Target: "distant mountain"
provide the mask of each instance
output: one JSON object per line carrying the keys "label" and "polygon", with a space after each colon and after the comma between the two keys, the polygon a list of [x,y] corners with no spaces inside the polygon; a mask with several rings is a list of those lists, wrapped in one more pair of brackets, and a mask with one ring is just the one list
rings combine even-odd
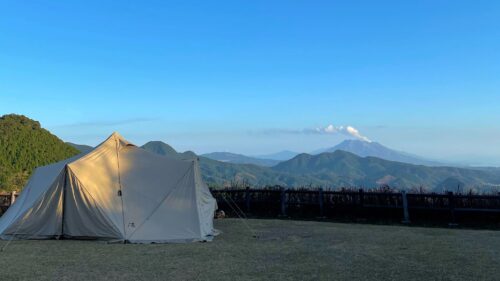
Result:
{"label": "distant mountain", "polygon": [[263,159],[268,159],[280,161],[284,161],[289,160],[298,155],[299,153],[291,151],[285,150],[280,152],[264,155],[253,156],[256,158]]}
{"label": "distant mountain", "polygon": [[151,152],[162,155],[166,156],[171,155],[169,156],[177,155],[177,151],[174,148],[167,144],[161,141],[151,141],[141,146],[141,147]]}
{"label": "distant mountain", "polygon": [[[256,186],[279,185],[291,187],[314,186],[330,187],[334,188],[343,187],[362,187],[371,188],[386,185],[401,189],[408,189],[422,186],[435,191],[451,190],[456,191],[459,184],[462,192],[472,188],[484,191],[496,190],[496,185],[500,186],[500,176],[497,169],[468,169],[449,167],[429,167],[398,162],[372,157],[361,157],[345,151],[338,151],[331,153],[324,153],[317,155],[301,154],[287,161],[282,162],[273,167],[264,167],[251,164],[239,164],[223,162],[200,156],[200,166],[204,180],[212,187],[232,186],[236,185],[245,186]],[[185,153],[179,154],[172,147],[170,157],[185,157]],[[144,145],[145,149],[153,151],[162,151],[150,146]],[[167,144],[157,143],[161,147]],[[192,156],[197,157],[193,152]]]}
{"label": "distant mountain", "polygon": [[78,150],[65,143],[57,137],[41,127],[40,123],[21,115],[9,114],[0,117],[0,190],[6,191],[19,190],[26,184],[27,180],[35,168],[62,160],[78,154]]}
{"label": "distant mountain", "polygon": [[232,153],[226,152],[214,152],[212,153],[204,154],[200,156],[223,162],[233,163],[240,164],[252,164],[262,166],[273,166],[279,163],[281,161],[269,159],[263,159],[251,157],[239,154]]}
{"label": "distant mountain", "polygon": [[237,164],[218,161],[203,157],[199,157],[200,163],[200,168],[204,179],[208,185],[213,187],[236,186],[252,186],[281,185],[285,186],[304,185],[309,183],[308,177],[297,176],[276,172],[267,167],[259,166],[251,164]]}
{"label": "distant mountain", "polygon": [[386,160],[374,157],[361,157],[349,152],[338,150],[332,153],[324,153],[317,155],[301,154],[291,160],[280,163],[271,169],[275,171],[307,176],[328,182],[332,186],[355,186],[374,187],[382,185],[388,185],[396,188],[405,189],[422,186],[434,191],[455,190],[460,184],[462,192],[469,189],[488,190],[495,190],[500,182],[500,175],[494,171],[449,167],[431,167]]}
{"label": "distant mountain", "polygon": [[326,152],[334,152],[340,150],[349,152],[357,155],[361,157],[365,157],[370,156],[392,161],[400,162],[418,165],[437,166],[445,166],[444,164],[429,160],[423,158],[418,156],[403,152],[394,150],[386,147],[376,142],[368,142],[360,140],[346,140],[341,143],[331,148],[323,149],[313,152],[313,154],[318,154]]}
{"label": "distant mountain", "polygon": [[[473,189],[485,192],[500,190],[500,168],[479,168],[433,167],[411,164],[396,161],[390,161],[375,157],[361,157],[343,150],[315,155],[301,154],[271,167],[265,167],[252,164],[239,164],[219,161],[200,156],[190,151],[179,153],[166,143],[157,141],[144,144],[143,148],[154,153],[179,159],[192,159],[198,157],[203,178],[211,187],[235,186],[259,186],[280,185],[290,187],[321,186],[325,188],[352,187],[377,187],[381,185],[388,185],[395,188],[406,189],[423,186],[432,191],[457,190],[464,192]],[[26,117],[18,115],[5,115],[0,118],[0,190],[21,189],[34,168],[68,158],[79,153],[77,149],[59,139],[41,127],[39,123]],[[362,144],[365,150],[358,150],[358,153],[372,153],[373,143],[369,146]],[[345,149],[357,146],[356,142],[341,147]],[[90,149],[90,147],[71,144],[82,149]]]}
{"label": "distant mountain", "polygon": [[195,153],[191,151],[187,151],[182,153],[177,152],[174,148],[167,144],[161,141],[151,141],[141,146],[144,149],[157,154],[165,156],[172,157],[178,159],[192,159],[198,157]]}
{"label": "distant mountain", "polygon": [[65,143],[75,148],[82,153],[86,153],[91,151],[93,148],[92,146],[86,145],[77,144],[69,142],[67,142]]}
{"label": "distant mountain", "polygon": [[465,187],[467,186],[464,182],[457,178],[452,176],[446,179],[437,185],[432,191],[439,192],[451,191],[456,192],[463,192]]}
{"label": "distant mountain", "polygon": [[[313,180],[306,176],[297,176],[276,172],[267,167],[260,166],[252,164],[238,164],[214,160],[203,156],[198,157],[203,178],[211,187],[219,187],[240,185],[257,186],[275,185],[292,186],[303,186],[311,183]],[[160,141],[154,142],[149,142],[141,147],[146,150],[169,157],[173,157],[177,159],[190,159],[198,156],[191,151],[179,153],[169,145]]]}

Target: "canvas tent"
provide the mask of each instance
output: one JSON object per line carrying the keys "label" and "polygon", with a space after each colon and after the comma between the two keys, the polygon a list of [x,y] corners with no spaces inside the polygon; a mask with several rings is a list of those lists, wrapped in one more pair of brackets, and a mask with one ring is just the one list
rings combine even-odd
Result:
{"label": "canvas tent", "polygon": [[137,147],[123,139],[118,133],[113,133],[110,137],[90,152],[46,166],[37,168],[17,200],[0,219],[0,238],[7,239],[95,238],[99,239],[125,241],[133,243],[150,243],[200,241],[210,240],[214,234],[213,219],[216,203],[200,174],[197,160],[177,160],[154,154]]}

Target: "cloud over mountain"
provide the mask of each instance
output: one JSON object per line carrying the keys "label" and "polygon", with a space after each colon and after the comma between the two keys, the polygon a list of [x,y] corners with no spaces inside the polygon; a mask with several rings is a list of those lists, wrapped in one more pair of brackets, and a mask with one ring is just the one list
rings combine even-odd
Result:
{"label": "cloud over mountain", "polygon": [[[303,130],[297,129],[266,129],[256,133],[258,133],[269,135],[297,134],[341,134],[345,136],[352,137],[362,141],[368,142],[372,142],[368,137],[361,134],[359,130],[350,125],[344,126],[335,126],[331,124],[324,127],[311,128],[301,129]],[[255,134],[255,131],[250,131],[251,134]]]}
{"label": "cloud over mountain", "polygon": [[337,127],[331,124],[327,126],[314,129],[313,131],[320,134],[334,134],[339,133],[347,136],[354,137],[360,140],[367,142],[371,142],[371,140],[367,137],[361,134],[358,129],[355,128],[351,126],[339,126]]}

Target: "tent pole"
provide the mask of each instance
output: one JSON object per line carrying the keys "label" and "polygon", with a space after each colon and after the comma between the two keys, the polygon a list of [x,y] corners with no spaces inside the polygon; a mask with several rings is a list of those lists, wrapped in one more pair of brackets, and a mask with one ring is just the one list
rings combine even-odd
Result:
{"label": "tent pole", "polygon": [[66,188],[68,173],[68,168],[66,164],[65,166],[64,171],[64,178],[63,185],[62,198],[63,202],[62,203],[62,218],[61,229],[61,233],[57,239],[62,239],[64,234],[64,226],[65,214],[66,196]]}

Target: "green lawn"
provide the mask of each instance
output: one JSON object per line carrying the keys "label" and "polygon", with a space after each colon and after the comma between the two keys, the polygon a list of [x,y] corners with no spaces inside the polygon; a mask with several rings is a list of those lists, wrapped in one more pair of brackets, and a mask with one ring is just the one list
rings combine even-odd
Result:
{"label": "green lawn", "polygon": [[[494,231],[429,228],[278,220],[247,220],[248,224],[258,233],[258,238],[253,237],[241,220],[235,219],[216,220],[216,225],[223,233],[210,243],[138,245],[108,244],[90,241],[14,241],[1,253],[0,260],[2,267],[0,280],[237,280],[478,280],[500,280],[500,232]],[[1,241],[0,246],[4,245],[5,241]]]}

